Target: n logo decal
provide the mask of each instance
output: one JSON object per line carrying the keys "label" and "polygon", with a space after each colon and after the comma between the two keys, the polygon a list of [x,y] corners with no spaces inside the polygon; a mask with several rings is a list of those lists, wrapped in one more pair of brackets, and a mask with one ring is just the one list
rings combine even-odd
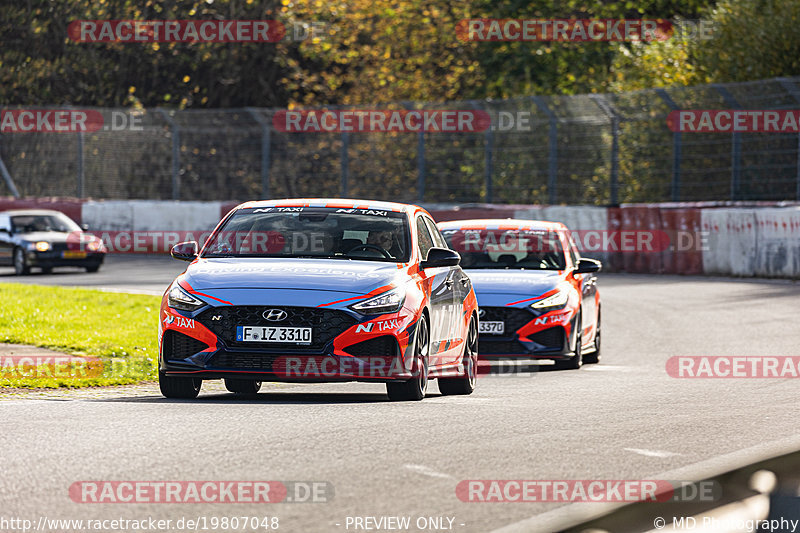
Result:
{"label": "n logo decal", "polygon": [[373,330],[374,323],[370,322],[372,323],[360,324],[358,325],[355,332],[358,333],[364,332],[369,333]]}

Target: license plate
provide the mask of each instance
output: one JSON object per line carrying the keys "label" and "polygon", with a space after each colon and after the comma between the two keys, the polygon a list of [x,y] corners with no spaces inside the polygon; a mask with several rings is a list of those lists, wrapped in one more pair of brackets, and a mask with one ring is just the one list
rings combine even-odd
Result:
{"label": "license plate", "polygon": [[311,344],[312,340],[312,328],[292,327],[274,327],[252,326],[237,326],[237,333],[236,337],[237,341],[248,342],[275,343]]}
{"label": "license plate", "polygon": [[65,251],[62,253],[62,257],[66,259],[84,259],[87,257],[87,253],[82,251]]}
{"label": "license plate", "polygon": [[500,321],[483,321],[479,323],[479,333],[492,334],[504,334],[504,322]]}

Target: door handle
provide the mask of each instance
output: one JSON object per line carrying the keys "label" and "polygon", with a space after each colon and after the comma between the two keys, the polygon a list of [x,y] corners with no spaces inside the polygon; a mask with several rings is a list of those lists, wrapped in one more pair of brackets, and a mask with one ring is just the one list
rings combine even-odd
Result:
{"label": "door handle", "polygon": [[469,282],[469,278],[465,277],[462,277],[460,280],[461,284],[466,287],[468,286]]}
{"label": "door handle", "polygon": [[448,288],[450,288],[452,287],[454,283],[453,279],[448,278],[448,279],[445,280],[445,283]]}

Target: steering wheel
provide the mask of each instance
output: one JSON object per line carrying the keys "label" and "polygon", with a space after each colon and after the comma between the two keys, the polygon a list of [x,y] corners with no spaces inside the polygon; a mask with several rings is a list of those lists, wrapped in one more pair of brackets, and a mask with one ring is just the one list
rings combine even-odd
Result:
{"label": "steering wheel", "polygon": [[347,252],[348,256],[355,251],[359,249],[369,250],[373,250],[379,252],[384,258],[389,259],[393,259],[393,256],[386,250],[376,245],[368,244],[360,244],[355,246]]}

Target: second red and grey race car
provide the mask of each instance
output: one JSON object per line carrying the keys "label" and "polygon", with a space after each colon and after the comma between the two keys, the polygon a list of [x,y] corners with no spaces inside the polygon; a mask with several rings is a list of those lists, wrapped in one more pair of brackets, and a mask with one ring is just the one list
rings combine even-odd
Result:
{"label": "second red and grey race car", "polygon": [[192,262],[163,295],[159,324],[159,380],[162,393],[168,397],[194,398],[198,393],[203,380],[223,378],[230,392],[254,394],[264,381],[363,381],[385,383],[391,400],[419,400],[424,397],[429,378],[436,378],[442,394],[470,394],[474,388],[477,369],[478,321],[477,301],[471,283],[458,264],[460,257],[448,247],[429,214],[419,206],[351,200],[302,199],[243,203],[231,211],[220,223],[200,251],[194,242],[175,245],[172,256]]}
{"label": "second red and grey race car", "polygon": [[597,363],[600,357],[601,305],[595,273],[602,267],[598,261],[581,258],[566,226],[560,223],[508,219],[502,220],[488,220],[445,221],[438,226],[451,248],[459,252],[462,258],[461,264],[474,284],[480,308],[479,350],[482,358],[525,358],[554,360],[557,368],[577,369],[584,363]]}

